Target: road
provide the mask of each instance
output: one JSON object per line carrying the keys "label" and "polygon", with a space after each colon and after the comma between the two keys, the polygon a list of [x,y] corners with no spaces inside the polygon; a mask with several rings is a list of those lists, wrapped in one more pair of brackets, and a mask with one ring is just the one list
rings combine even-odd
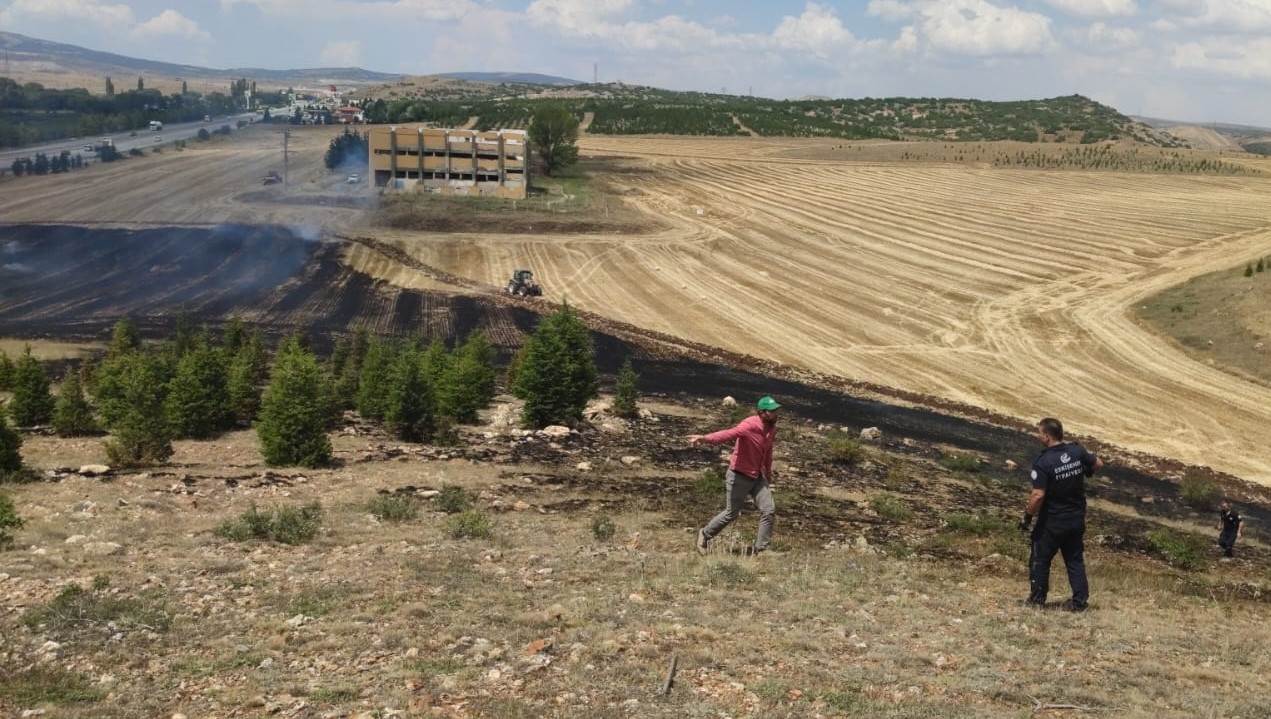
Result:
{"label": "road", "polygon": [[236,115],[212,118],[208,123],[200,121],[165,125],[162,131],[154,131],[147,129],[86,137],[68,138],[38,145],[0,151],[0,169],[7,171],[15,159],[32,158],[40,152],[53,157],[65,150],[70,152],[72,156],[79,154],[89,161],[96,161],[96,153],[84,150],[86,145],[98,146],[106,137],[112,141],[118,152],[125,154],[135,148],[140,149],[196,137],[200,129],[206,129],[210,132],[226,124],[235,129],[240,120],[254,122],[258,116],[254,113],[242,113]]}

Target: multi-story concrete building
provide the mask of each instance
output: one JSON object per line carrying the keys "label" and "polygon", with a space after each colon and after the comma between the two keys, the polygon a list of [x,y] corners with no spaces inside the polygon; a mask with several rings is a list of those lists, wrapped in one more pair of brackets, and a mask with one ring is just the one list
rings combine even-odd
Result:
{"label": "multi-story concrete building", "polygon": [[376,186],[406,190],[410,189],[460,195],[484,195],[516,199],[525,199],[528,186],[528,145],[526,132],[520,130],[478,131],[430,128],[419,126],[371,126],[368,132],[369,174]]}

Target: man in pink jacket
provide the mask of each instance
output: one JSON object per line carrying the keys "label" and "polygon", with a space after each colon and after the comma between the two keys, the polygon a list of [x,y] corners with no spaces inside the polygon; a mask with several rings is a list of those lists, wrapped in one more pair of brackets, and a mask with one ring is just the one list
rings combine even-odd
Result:
{"label": "man in pink jacket", "polygon": [[735,440],[726,475],[726,507],[699,531],[696,547],[700,554],[706,554],[710,541],[737,517],[747,498],[752,497],[760,514],[759,530],[753,550],[756,554],[768,548],[774,526],[775,506],[771,487],[772,477],[773,447],[781,405],[768,395],[756,402],[757,413],[747,418],[732,428],[705,435],[688,435],[690,446],[702,443],[716,445]]}

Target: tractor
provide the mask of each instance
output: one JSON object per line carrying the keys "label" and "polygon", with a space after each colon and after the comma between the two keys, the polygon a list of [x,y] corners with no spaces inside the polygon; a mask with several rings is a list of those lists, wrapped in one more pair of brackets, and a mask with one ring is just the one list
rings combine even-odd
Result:
{"label": "tractor", "polygon": [[514,273],[507,286],[507,293],[518,296],[542,296],[542,289],[534,279],[532,271],[524,269],[518,269]]}

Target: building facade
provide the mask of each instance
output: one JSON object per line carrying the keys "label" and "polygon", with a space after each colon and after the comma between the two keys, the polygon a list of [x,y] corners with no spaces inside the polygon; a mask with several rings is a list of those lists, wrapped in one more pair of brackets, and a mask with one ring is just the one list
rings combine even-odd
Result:
{"label": "building facade", "polygon": [[368,132],[369,174],[375,186],[404,190],[430,191],[442,194],[491,196],[512,199],[525,199],[528,188],[528,140],[524,130],[477,131],[431,128],[407,125],[370,127]]}

